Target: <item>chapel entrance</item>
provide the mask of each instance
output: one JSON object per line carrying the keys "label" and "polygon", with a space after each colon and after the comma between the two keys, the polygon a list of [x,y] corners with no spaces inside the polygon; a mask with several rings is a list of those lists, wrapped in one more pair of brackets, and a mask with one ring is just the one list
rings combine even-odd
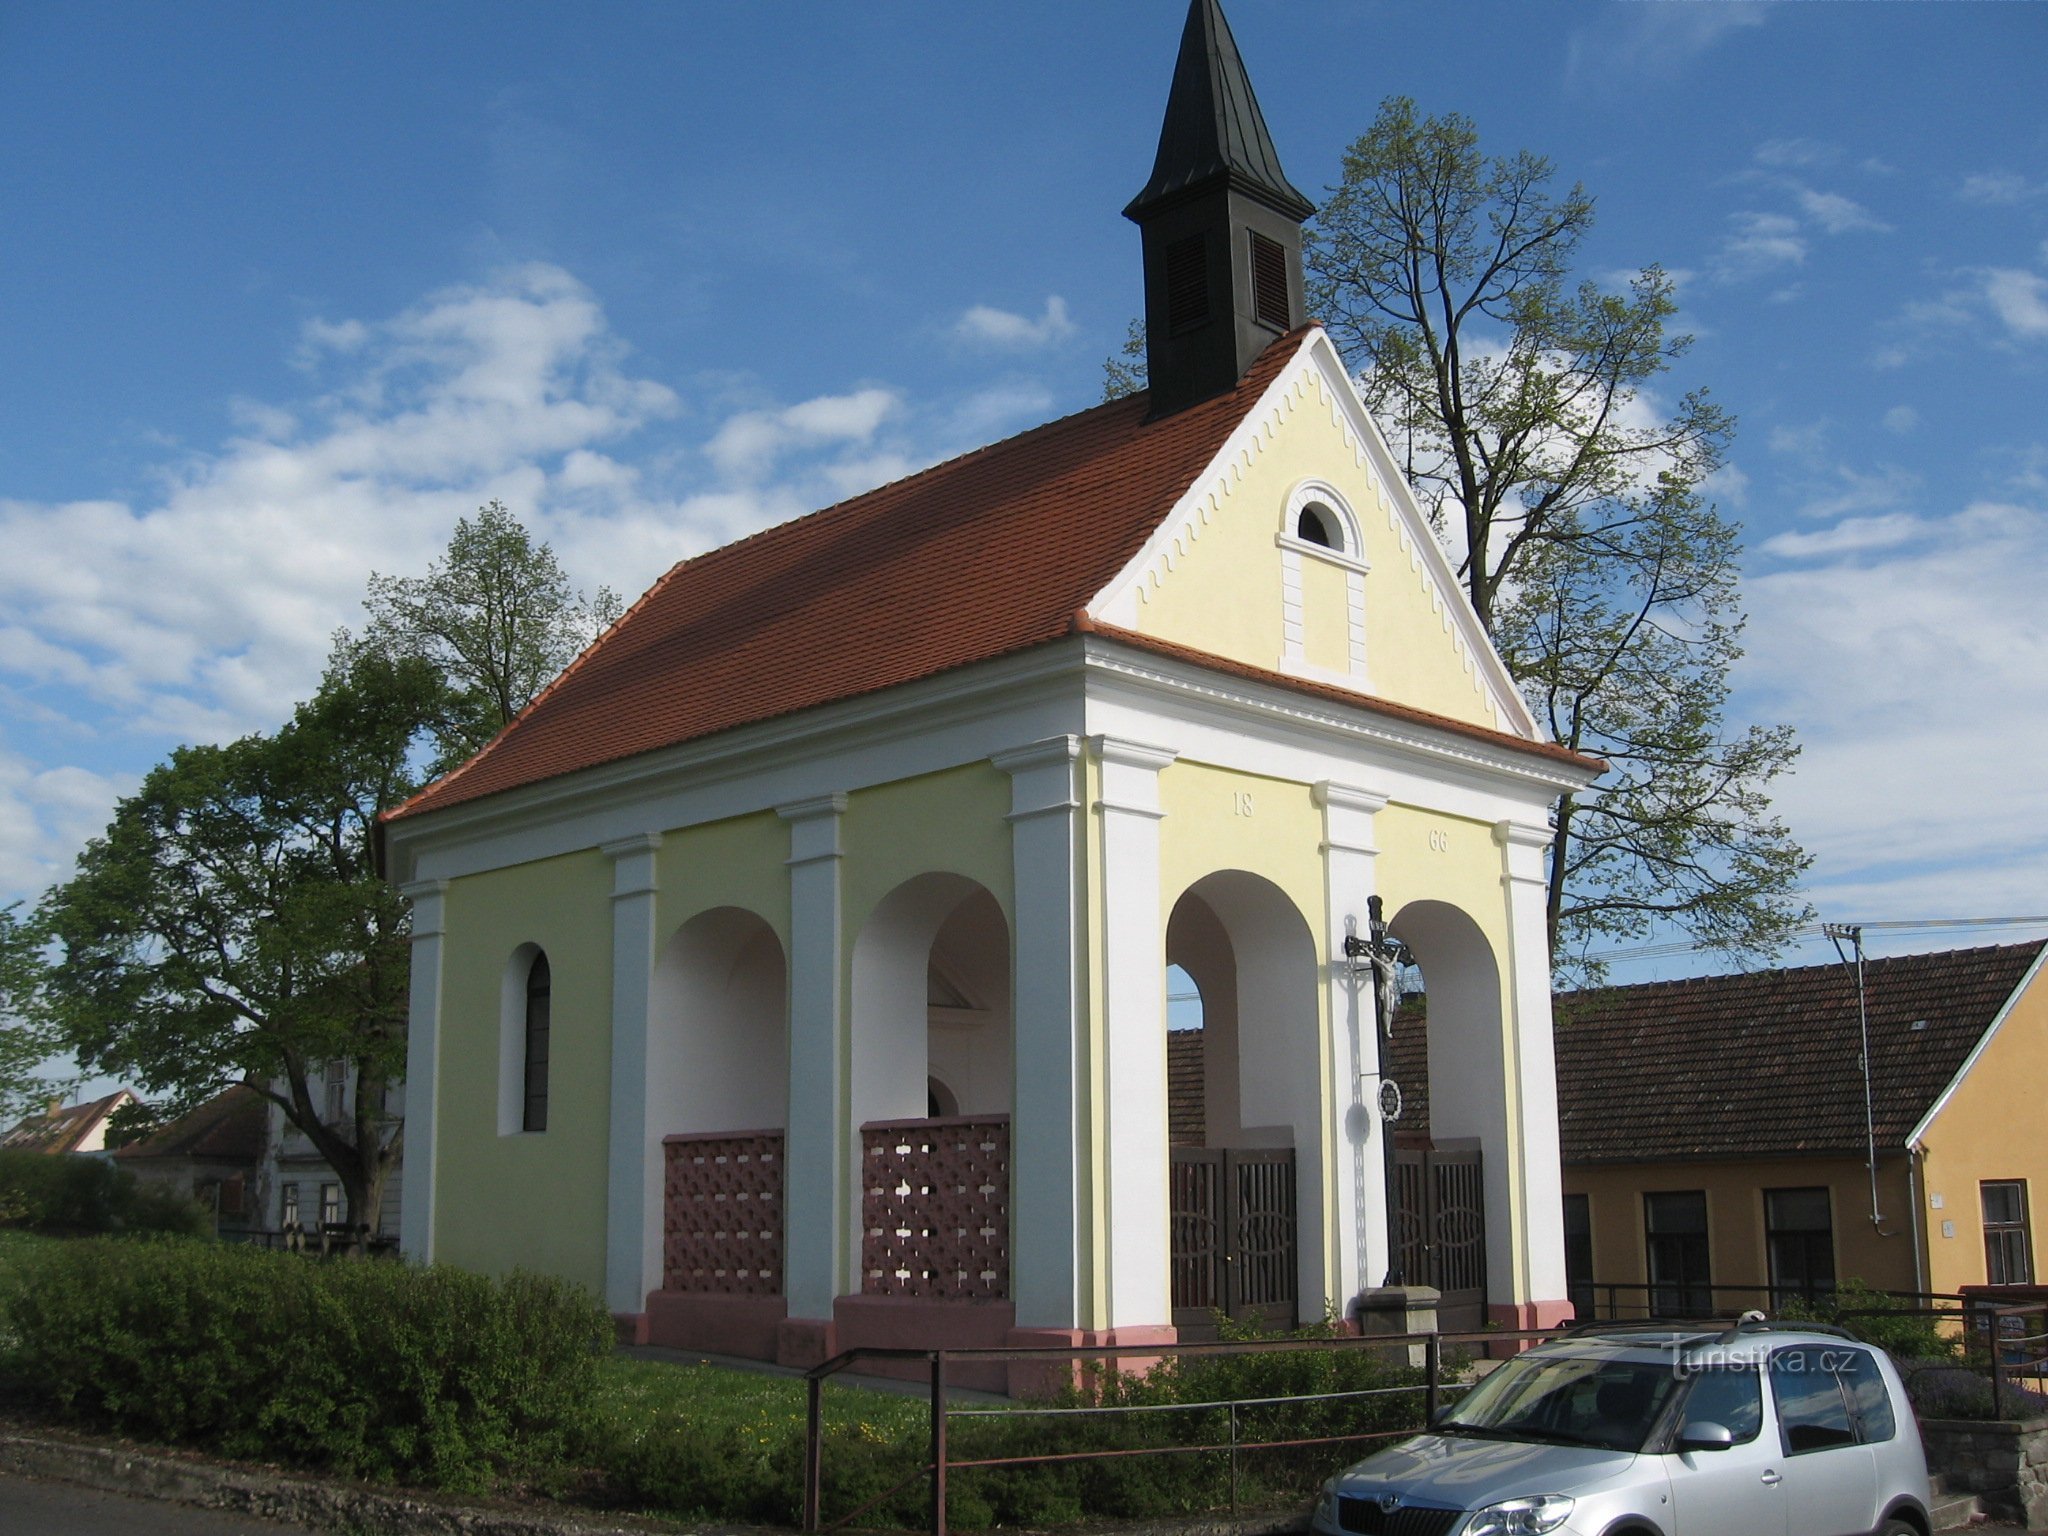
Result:
{"label": "chapel entrance", "polygon": [[1446,1332],[1474,1332],[1485,1326],[1487,1261],[1482,1154],[1478,1147],[1401,1146],[1397,1143],[1395,1154],[1402,1270],[1409,1285],[1426,1285],[1439,1291],[1438,1327]]}
{"label": "chapel entrance", "polygon": [[1214,1336],[1217,1314],[1270,1331],[1291,1330],[1299,1317],[1294,1149],[1173,1148],[1171,1158],[1172,1321],[1183,1339]]}
{"label": "chapel entrance", "polygon": [[1296,1148],[1315,1148],[1320,1132],[1316,963],[1311,931],[1279,887],[1246,871],[1218,871],[1189,886],[1176,903],[1167,926],[1171,1320],[1183,1339],[1215,1338],[1219,1316],[1273,1330],[1289,1329],[1324,1305],[1315,1283],[1322,1262],[1319,1166],[1311,1155],[1304,1170]]}

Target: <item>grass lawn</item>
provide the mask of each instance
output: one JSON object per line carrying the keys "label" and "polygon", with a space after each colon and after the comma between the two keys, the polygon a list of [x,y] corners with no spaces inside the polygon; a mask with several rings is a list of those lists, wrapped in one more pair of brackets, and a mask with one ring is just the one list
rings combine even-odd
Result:
{"label": "grass lawn", "polygon": [[[802,1435],[806,1417],[806,1385],[803,1380],[702,1364],[682,1364],[612,1355],[603,1361],[595,1415],[619,1434],[663,1433],[687,1427],[699,1432],[745,1431],[766,1445],[792,1431]],[[852,1431],[864,1438],[893,1438],[905,1432],[924,1433],[928,1407],[921,1399],[828,1382],[822,1398],[827,1428]]]}

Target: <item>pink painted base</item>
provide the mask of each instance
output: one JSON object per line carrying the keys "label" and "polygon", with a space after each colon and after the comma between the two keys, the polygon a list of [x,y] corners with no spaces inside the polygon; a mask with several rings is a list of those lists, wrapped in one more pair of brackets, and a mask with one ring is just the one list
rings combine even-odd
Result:
{"label": "pink painted base", "polygon": [[645,1342],[668,1348],[703,1351],[765,1361],[778,1360],[778,1332],[787,1314],[787,1302],[780,1296],[751,1296],[659,1290],[648,1294]]}
{"label": "pink painted base", "polygon": [[[1006,1393],[1013,1398],[1051,1398],[1065,1388],[1086,1386],[1091,1365],[1099,1372],[1111,1367],[1128,1374],[1142,1374],[1156,1364],[1160,1356],[1129,1356],[1097,1361],[1025,1361],[1008,1365]],[[1166,1347],[1177,1342],[1177,1330],[1170,1325],[1105,1330],[1013,1328],[1004,1342],[1015,1348],[1061,1348],[1157,1345]]]}
{"label": "pink painted base", "polygon": [[840,1351],[834,1322],[821,1319],[787,1318],[777,1326],[774,1358],[777,1364],[796,1369],[807,1370],[828,1360]]}
{"label": "pink painted base", "polygon": [[[1489,1322],[1506,1331],[1557,1329],[1571,1322],[1576,1310],[1568,1299],[1488,1305]],[[1486,1352],[1489,1357],[1500,1358],[1517,1353],[1532,1346],[1535,1341],[1517,1340],[1488,1346]]]}
{"label": "pink painted base", "polygon": [[[1007,1343],[1014,1324],[1014,1306],[1006,1301],[948,1301],[862,1295],[838,1297],[834,1307],[834,1323],[839,1351],[865,1347],[914,1348],[997,1348]],[[994,1361],[949,1367],[948,1380],[957,1385],[995,1392],[1007,1391],[1008,1367]],[[862,1373],[928,1380],[929,1368],[920,1362],[871,1361],[855,1366]]]}
{"label": "pink painted base", "polygon": [[613,1313],[612,1317],[615,1333],[615,1344],[622,1346],[648,1344],[648,1316],[643,1313]]}

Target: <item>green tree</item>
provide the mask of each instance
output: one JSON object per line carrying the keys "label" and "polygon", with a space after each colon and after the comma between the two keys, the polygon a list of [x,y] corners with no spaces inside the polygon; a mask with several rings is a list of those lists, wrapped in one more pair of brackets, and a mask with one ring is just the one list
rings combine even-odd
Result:
{"label": "green tree", "polygon": [[371,618],[365,639],[392,658],[422,658],[445,680],[444,696],[432,725],[438,753],[436,771],[451,769],[479,749],[534,699],[622,610],[616,594],[604,587],[588,598],[574,591],[549,545],[537,542],[503,504],[495,499],[458,523],[446,553],[422,578],[371,574],[365,605]]}
{"label": "green tree", "polygon": [[41,941],[32,924],[17,917],[19,902],[0,909],[0,1126],[14,1121],[46,1086],[36,1069],[53,1050],[47,1035],[32,1022],[31,1010],[42,972]]}
{"label": "green tree", "polygon": [[1677,307],[1671,277],[1650,266],[1617,294],[1571,276],[1595,209],[1581,186],[1553,196],[1551,163],[1530,153],[1489,158],[1464,117],[1418,118],[1412,101],[1393,97],[1345,155],[1342,179],[1315,218],[1306,251],[1311,304],[1346,357],[1458,567],[1468,595],[1532,704],[1565,743],[1609,759],[1616,771],[1603,785],[1558,803],[1549,860],[1552,958],[1566,971],[1583,966],[1588,945],[1641,934],[1663,918],[1704,946],[1766,956],[1810,915],[1796,888],[1809,859],[1769,811],[1768,787],[1797,754],[1789,730],[1726,726],[1727,670],[1741,653],[1736,530],[1705,500],[1705,483],[1723,461],[1734,423],[1700,390],[1664,410],[1649,390],[1691,343],[1666,328]]}
{"label": "green tree", "polygon": [[[345,641],[338,645],[319,690],[280,731],[218,746],[180,747],[119,805],[106,833],[86,846],[72,880],[47,893],[38,918],[60,947],[44,988],[45,1012],[82,1066],[134,1077],[179,1113],[230,1081],[243,1081],[279,1106],[340,1177],[351,1222],[374,1222],[386,1178],[400,1157],[402,1130],[383,1117],[385,1089],[403,1075],[409,962],[409,904],[380,877],[374,818],[416,786],[419,748],[443,700],[440,681],[425,663]],[[331,1116],[316,1071],[339,1062],[353,1091],[350,1114]]]}

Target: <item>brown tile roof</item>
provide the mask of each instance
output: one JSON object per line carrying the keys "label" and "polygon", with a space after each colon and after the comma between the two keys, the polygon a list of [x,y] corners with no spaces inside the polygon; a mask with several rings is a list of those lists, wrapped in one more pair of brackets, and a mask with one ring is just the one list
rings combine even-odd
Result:
{"label": "brown tile roof", "polygon": [[262,1155],[267,1127],[267,1102],[252,1089],[238,1083],[146,1137],[115,1150],[114,1157],[125,1160],[170,1159],[176,1158],[254,1164]]}
{"label": "brown tile roof", "polygon": [[[1564,1160],[1577,1163],[1864,1152],[1865,1124],[1854,972],[1829,964],[1563,994],[1556,999],[1556,1046]],[[1880,1151],[1898,1149],[1986,1032],[2043,948],[2037,942],[1870,960],[1865,967],[1876,1133]]]}
{"label": "brown tile roof", "polygon": [[58,1104],[44,1113],[29,1117],[0,1137],[0,1149],[30,1151],[54,1155],[75,1152],[114,1111],[134,1097],[126,1090],[118,1090],[99,1099],[68,1108]]}
{"label": "brown tile roof", "polygon": [[[677,565],[521,715],[475,757],[386,816],[411,816],[909,682],[1056,640],[1087,626],[1078,614],[1132,559],[1314,330],[1311,325],[1274,342],[1233,391],[1149,423],[1142,394],[1083,411]],[[1465,727],[1130,635],[1105,629],[1113,638],[1458,730]],[[1493,742],[1558,753],[1496,732],[1478,731]]]}
{"label": "brown tile roof", "polygon": [[676,565],[515,721],[475,757],[388,815],[395,820],[1009,654],[1071,633],[1076,612],[1132,558],[1306,338],[1305,329],[1273,343],[1235,390],[1151,423],[1143,393],[1086,410]]}
{"label": "brown tile roof", "polygon": [[1206,1124],[1206,1102],[1204,1034],[1201,1029],[1168,1030],[1167,1038],[1169,1145],[1197,1147],[1204,1145]]}

